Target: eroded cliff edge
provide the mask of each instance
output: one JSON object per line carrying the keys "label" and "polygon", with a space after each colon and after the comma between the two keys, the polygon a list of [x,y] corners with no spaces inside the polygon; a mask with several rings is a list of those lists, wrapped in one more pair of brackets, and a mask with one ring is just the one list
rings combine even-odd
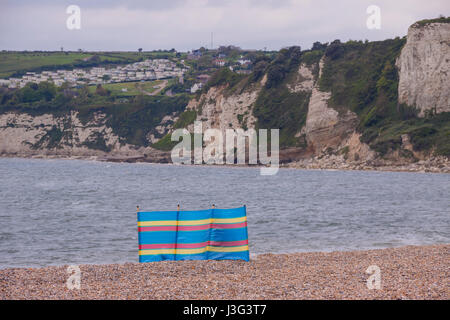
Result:
{"label": "eroded cliff edge", "polygon": [[[174,128],[185,127],[192,131],[194,120],[203,121],[203,128],[218,128],[224,131],[229,128],[280,128],[281,162],[286,166],[306,168],[366,169],[377,167],[395,167],[414,170],[437,168],[441,171],[449,170],[450,140],[450,92],[449,88],[450,56],[450,23],[431,22],[424,24],[417,23],[411,26],[407,38],[373,42],[350,41],[346,43],[337,41],[308,50],[301,51],[297,46],[281,50],[275,59],[255,61],[255,71],[248,76],[238,77],[226,68],[216,74],[214,81],[187,103],[184,109],[162,114],[146,128],[146,117],[151,111],[144,109],[139,113],[125,112],[126,131],[116,116],[102,109],[93,111],[87,119],[77,111],[36,114],[13,110],[0,113],[0,155],[27,157],[34,156],[91,157],[95,159],[126,161],[170,162],[170,134]],[[141,122],[138,129],[134,128],[132,120]]]}
{"label": "eroded cliff edge", "polygon": [[407,41],[396,64],[399,69],[399,102],[414,106],[419,109],[419,116],[423,117],[428,112],[441,113],[450,111],[450,23],[435,23],[427,24],[422,26],[416,23],[410,27],[408,32]]}

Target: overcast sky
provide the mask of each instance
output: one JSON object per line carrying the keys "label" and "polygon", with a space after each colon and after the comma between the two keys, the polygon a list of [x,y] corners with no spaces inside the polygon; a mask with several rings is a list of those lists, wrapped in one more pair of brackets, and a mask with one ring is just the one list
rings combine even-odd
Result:
{"label": "overcast sky", "polygon": [[[0,50],[59,50],[62,45],[67,50],[136,50],[140,48],[147,50],[174,48],[182,52],[203,46],[210,48],[212,32],[214,36],[214,47],[233,44],[245,49],[278,49],[296,44],[307,50],[316,41],[329,42],[335,39],[345,40],[380,40],[406,35],[408,27],[417,20],[436,17],[441,15],[450,16],[450,0],[444,0],[281,0],[138,0],[134,1],[112,0],[53,0],[0,0]],[[81,30],[68,30],[65,23],[69,16],[65,10],[70,5],[78,5],[81,10]],[[365,11],[369,5],[378,5],[381,10],[381,29],[369,30],[366,25],[366,21],[369,16]]]}

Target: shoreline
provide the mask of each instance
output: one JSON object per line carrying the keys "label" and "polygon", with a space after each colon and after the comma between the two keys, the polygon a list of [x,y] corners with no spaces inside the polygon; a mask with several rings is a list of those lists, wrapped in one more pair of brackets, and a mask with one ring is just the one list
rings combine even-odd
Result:
{"label": "shoreline", "polygon": [[[393,248],[356,251],[309,252],[282,254],[259,254],[249,262],[241,261],[169,261],[150,263],[134,263],[99,265],[80,265],[81,275],[81,289],[68,290],[66,283],[71,274],[67,272],[67,266],[53,266],[41,268],[16,268],[0,269],[0,299],[177,299],[181,300],[190,299],[249,300],[258,299],[441,299],[446,300],[450,299],[449,281],[450,277],[450,244],[421,246],[408,246]],[[368,289],[367,280],[371,275],[366,273],[368,267],[375,265],[380,268],[381,288],[373,290]]]}
{"label": "shoreline", "polygon": [[[300,161],[280,164],[280,169],[315,170],[340,171],[366,171],[389,172],[437,173],[450,173],[450,160],[442,158],[434,158],[430,160],[422,160],[415,163],[386,164],[380,163],[376,165],[372,165],[365,163],[358,163],[346,162],[339,158],[330,158],[326,158],[322,162],[322,159],[313,158]],[[54,155],[29,155],[1,154],[0,158],[34,159],[49,160],[76,160],[115,163],[146,163],[151,164],[174,165],[173,163],[160,161],[152,161],[142,156],[118,156],[114,157],[90,156],[76,156]],[[261,165],[240,165],[234,164],[212,165],[204,164],[200,165],[188,164],[176,166],[209,167],[248,168],[261,168]]]}

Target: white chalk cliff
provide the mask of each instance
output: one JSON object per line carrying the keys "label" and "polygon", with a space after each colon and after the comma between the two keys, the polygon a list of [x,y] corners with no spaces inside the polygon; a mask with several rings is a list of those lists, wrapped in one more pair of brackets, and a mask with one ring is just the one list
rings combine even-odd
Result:
{"label": "white chalk cliff", "polygon": [[[72,112],[58,116],[47,114],[34,117],[24,113],[9,112],[0,115],[0,155],[32,156],[38,155],[91,156],[151,156],[157,161],[159,151],[149,147],[140,147],[124,143],[107,124],[107,114],[98,113],[87,123],[81,123],[78,113]],[[409,28],[407,40],[396,62],[399,74],[398,98],[400,102],[417,108],[421,117],[428,112],[439,113],[450,111],[450,23],[438,23],[420,24],[416,23]],[[297,71],[287,85],[289,92],[294,93],[304,92],[309,98],[308,108],[303,128],[299,123],[295,137],[300,140],[305,139],[307,145],[303,150],[299,147],[289,151],[288,161],[309,157],[325,155],[330,148],[334,153],[345,152],[346,158],[365,161],[373,159],[376,153],[366,144],[362,143],[357,128],[359,120],[356,114],[344,107],[335,111],[328,103],[332,93],[319,90],[318,82],[326,60],[322,58],[319,63],[308,65],[301,63]],[[262,80],[249,86],[231,90],[225,85],[214,87],[189,102],[186,110],[194,110],[198,113],[196,120],[203,122],[203,130],[210,128],[217,128],[223,131],[229,128],[254,128],[257,122],[253,112],[255,103],[268,78],[266,73]],[[157,142],[160,138],[171,131],[178,116],[174,114],[166,116],[156,128],[146,136],[149,144]],[[106,148],[92,149],[99,137]],[[410,149],[406,135],[403,140],[406,149]],[[51,133],[56,133],[56,141]],[[194,129],[192,124],[188,129]]]}
{"label": "white chalk cliff", "polygon": [[422,25],[415,23],[408,29],[407,42],[401,52],[396,64],[399,70],[399,86],[398,90],[399,102],[416,107],[419,111],[419,116],[424,116],[427,110],[432,110],[436,113],[446,112],[450,112],[450,23],[433,23]]}

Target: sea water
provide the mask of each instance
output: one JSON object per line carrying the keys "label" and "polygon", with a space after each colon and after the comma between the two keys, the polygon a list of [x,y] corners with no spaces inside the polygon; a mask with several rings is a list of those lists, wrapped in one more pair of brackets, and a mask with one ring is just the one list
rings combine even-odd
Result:
{"label": "sea water", "polygon": [[412,245],[450,243],[450,174],[359,171],[338,171],[282,169],[275,176],[261,176],[258,168],[206,166],[182,166],[155,164],[128,164],[73,160],[53,160],[0,158],[0,268],[13,267],[32,267],[52,265],[121,263],[138,261],[136,206],[139,205],[142,211],[173,210],[180,204],[182,210],[208,209],[214,204],[219,208],[247,207],[250,254],[373,249]]}

